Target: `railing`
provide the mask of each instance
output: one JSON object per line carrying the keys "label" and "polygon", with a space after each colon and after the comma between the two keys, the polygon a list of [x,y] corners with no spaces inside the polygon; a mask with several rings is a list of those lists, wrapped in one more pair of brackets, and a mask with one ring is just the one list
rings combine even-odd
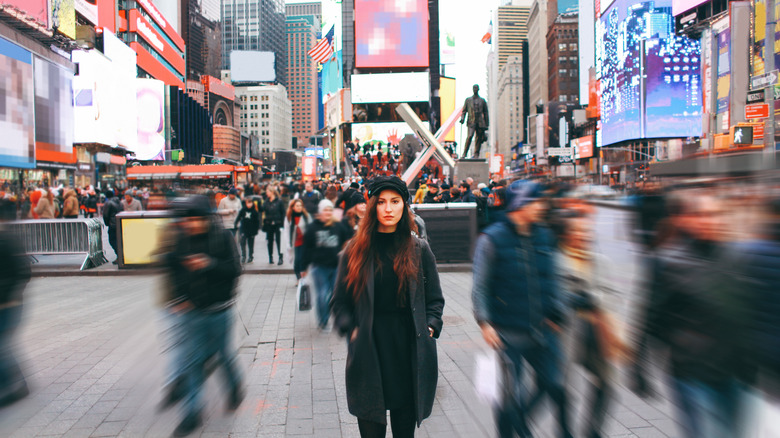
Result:
{"label": "railing", "polygon": [[11,222],[8,225],[12,232],[18,237],[24,248],[26,255],[71,254],[87,254],[82,264],[81,270],[99,266],[107,262],[103,252],[102,233],[102,222],[98,219],[53,219],[51,220],[27,220]]}

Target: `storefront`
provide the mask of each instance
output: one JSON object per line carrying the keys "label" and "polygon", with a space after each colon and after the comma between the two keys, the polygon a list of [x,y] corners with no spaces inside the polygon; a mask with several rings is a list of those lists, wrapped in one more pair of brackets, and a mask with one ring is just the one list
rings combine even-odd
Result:
{"label": "storefront", "polygon": [[95,165],[99,179],[98,182],[101,188],[116,188],[123,190],[127,188],[127,183],[125,171],[126,163],[126,159],[121,156],[113,155],[107,152],[99,152],[95,154]]}
{"label": "storefront", "polygon": [[9,191],[18,192],[22,186],[22,182],[24,171],[20,169],[4,168],[0,168],[0,190],[5,191]]}
{"label": "storefront", "polygon": [[30,171],[28,173],[28,181],[30,181],[32,176],[38,180],[38,185],[45,187],[57,187],[61,186],[66,187],[73,186],[74,182],[74,175],[77,167],[76,164],[37,161],[37,170],[41,171],[40,175]]}

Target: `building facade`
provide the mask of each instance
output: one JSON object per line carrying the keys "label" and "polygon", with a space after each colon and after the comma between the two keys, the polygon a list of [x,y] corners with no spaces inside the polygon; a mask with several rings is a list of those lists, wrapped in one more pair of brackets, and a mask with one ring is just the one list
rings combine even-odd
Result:
{"label": "building facade", "polygon": [[301,16],[287,16],[288,60],[288,93],[292,108],[292,134],[296,139],[298,145],[307,146],[310,137],[318,131],[318,92],[317,63],[306,52],[317,43],[317,25],[318,19],[313,15],[305,15]]}
{"label": "building facade", "polygon": [[224,0],[222,4],[222,69],[230,69],[230,53],[234,50],[261,51],[273,52],[275,56],[275,66],[276,82],[287,87],[287,42],[285,28],[285,9],[283,0]]}
{"label": "building facade", "polygon": [[547,36],[548,66],[549,79],[548,88],[549,92],[548,97],[549,101],[565,102],[575,104],[579,102],[579,90],[578,19],[577,14],[560,14],[553,22],[548,31]]}
{"label": "building facade", "polygon": [[214,0],[183,0],[183,7],[187,11],[183,18],[182,35],[185,41],[187,49],[186,53],[187,63],[187,79],[199,80],[202,75],[219,77],[222,63],[222,34],[218,3],[216,1],[216,18],[214,11]]}
{"label": "building facade", "polygon": [[287,17],[294,16],[305,16],[310,15],[316,17],[317,21],[320,22],[322,14],[322,7],[321,2],[318,1],[316,2],[298,3],[285,5],[286,15]]}
{"label": "building facade", "polygon": [[495,34],[497,50],[497,60],[499,72],[510,56],[522,56],[523,43],[528,37],[527,21],[530,11],[530,0],[527,5],[522,2],[515,2],[513,5],[501,6],[497,9],[497,19],[494,23]]}
{"label": "building facade", "polygon": [[506,160],[511,154],[511,148],[523,141],[525,126],[525,100],[523,90],[526,81],[523,72],[523,57],[515,55],[508,57],[498,76],[496,95],[498,111],[494,113],[491,122],[496,124],[497,142],[497,154],[503,154]]}
{"label": "building facade", "polygon": [[535,105],[540,103],[545,104],[548,100],[548,86],[547,37],[547,8],[548,2],[545,0],[535,0],[532,6],[529,14],[527,23],[528,35],[528,64],[535,66],[529,72],[528,83],[529,81],[529,92],[528,99],[533,113]]}
{"label": "building facade", "polygon": [[292,107],[285,88],[280,85],[258,85],[258,86],[235,87],[237,98],[241,105],[240,120],[240,126],[241,132],[257,136],[259,148],[263,150],[283,150],[292,148]]}

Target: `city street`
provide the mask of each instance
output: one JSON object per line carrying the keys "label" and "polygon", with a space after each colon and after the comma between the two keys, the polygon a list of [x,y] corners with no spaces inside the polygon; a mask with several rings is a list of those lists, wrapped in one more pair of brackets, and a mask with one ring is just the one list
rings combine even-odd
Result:
{"label": "city street", "polygon": [[[0,436],[23,437],[52,436],[79,437],[169,437],[181,417],[176,408],[161,413],[159,409],[167,358],[161,354],[159,293],[160,277],[141,276],[34,278],[27,289],[25,317],[19,341],[32,394],[21,402],[0,410]],[[312,312],[299,312],[296,308],[294,275],[281,274],[243,275],[240,285],[234,334],[248,395],[236,413],[225,412],[226,397],[219,372],[212,374],[205,391],[207,404],[204,426],[193,437],[280,437],[285,436],[358,437],[356,419],[347,412],[344,382],[346,343],[334,333],[319,333]],[[490,408],[478,401],[473,388],[475,356],[486,348],[471,314],[471,273],[442,273],[441,278],[446,301],[443,332],[439,342],[439,381],[435,409],[417,434],[421,437],[493,437],[493,423]],[[660,437],[677,435],[667,396],[645,402],[621,387],[608,422],[609,437]],[[626,311],[621,317],[628,320],[636,294],[636,255],[627,241],[626,212],[601,208],[598,215],[599,248],[613,260],[616,280]],[[576,432],[580,432],[583,376],[576,367],[568,375]],[[555,436],[554,420],[546,411],[534,420],[537,436]]]}

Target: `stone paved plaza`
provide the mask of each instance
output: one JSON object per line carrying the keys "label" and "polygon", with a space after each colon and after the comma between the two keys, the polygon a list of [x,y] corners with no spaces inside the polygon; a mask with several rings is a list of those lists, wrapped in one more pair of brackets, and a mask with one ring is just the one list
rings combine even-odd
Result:
{"label": "stone paved plaza", "polygon": [[[160,351],[160,310],[157,304],[160,278],[153,276],[126,276],[122,277],[84,277],[34,278],[28,287],[24,321],[19,340],[32,394],[21,402],[0,410],[0,437],[62,436],[67,437],[169,437],[180,418],[176,408],[160,413],[161,388],[167,363]],[[319,333],[311,312],[297,312],[293,275],[243,275],[240,285],[234,334],[248,397],[236,413],[227,413],[220,372],[211,375],[205,391],[207,406],[204,427],[192,436],[211,437],[280,437],[285,436],[358,437],[356,419],[348,413],[344,386],[345,342],[334,334]],[[434,414],[422,424],[418,437],[493,437],[491,410],[477,400],[473,387],[475,356],[486,347],[470,312],[471,273],[442,273],[446,302],[443,334],[438,342],[440,375]],[[676,435],[676,423],[670,418],[671,406],[661,398],[645,403],[622,388],[610,414],[609,436],[663,437]],[[571,374],[570,390],[575,417],[580,412],[582,375],[575,370]],[[537,436],[554,436],[552,417],[546,412],[534,421]]]}

